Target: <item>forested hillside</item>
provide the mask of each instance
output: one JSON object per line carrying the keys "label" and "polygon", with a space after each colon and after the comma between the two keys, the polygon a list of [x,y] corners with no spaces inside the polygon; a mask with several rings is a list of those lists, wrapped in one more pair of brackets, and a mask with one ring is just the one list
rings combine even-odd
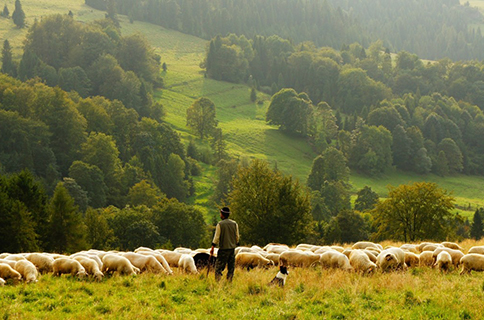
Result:
{"label": "forested hillside", "polygon": [[[470,222],[456,213],[453,194],[430,182],[412,183],[407,176],[418,181],[451,177],[462,185],[462,174],[483,176],[484,147],[479,139],[484,128],[482,63],[474,60],[457,62],[447,59],[424,63],[418,55],[406,51],[390,52],[393,48],[384,39],[371,42],[365,30],[357,27],[359,23],[341,9],[332,9],[330,2],[320,2],[313,8],[317,29],[333,30],[332,39],[298,40],[282,37],[271,29],[256,33],[255,22],[251,34],[219,36],[211,9],[204,13],[205,25],[192,26],[193,30],[204,30],[208,42],[137,21],[146,17],[119,14],[133,2],[113,1],[90,3],[106,9],[105,18],[84,24],[76,20],[76,12],[46,16],[30,25],[20,59],[15,59],[8,39],[4,39],[0,83],[0,138],[7,143],[0,144],[0,216],[5,222],[0,228],[3,250],[11,252],[44,249],[69,252],[89,247],[131,249],[140,246],[198,246],[208,244],[216,206],[229,204],[245,235],[243,241],[332,243],[371,239],[404,239],[392,216],[400,199],[412,198],[402,216],[414,210],[432,223],[424,226],[411,226],[417,230],[415,240],[429,238],[440,240],[470,237]],[[299,9],[310,15],[306,2],[280,2],[289,22],[300,20]],[[183,22],[197,19],[179,18],[169,9],[157,23],[176,22],[168,27],[183,31]],[[483,211],[470,205],[482,201],[458,196],[467,216],[481,217]],[[159,12],[154,2],[139,1],[136,14]],[[397,173],[402,176],[395,184],[407,184],[389,189],[380,180]],[[244,8],[257,2],[236,2],[243,18]],[[194,3],[178,3],[185,9],[195,10]],[[326,29],[320,16],[334,20]],[[169,2],[176,12],[193,12],[177,9],[177,1]],[[348,40],[355,31],[360,43]],[[275,11],[261,9],[260,16],[270,12],[275,17]],[[220,9],[235,2],[220,2]],[[241,31],[247,26],[234,20]],[[352,185],[355,175],[361,180]],[[299,31],[288,24],[287,30]],[[336,27],[346,21],[346,28]]]}
{"label": "forested hillside", "polygon": [[393,52],[404,50],[414,53],[425,59],[438,59],[446,57],[456,60],[482,59],[484,55],[484,40],[479,28],[473,28],[474,24],[483,22],[483,17],[478,10],[467,5],[461,6],[458,0],[424,0],[410,1],[402,0],[389,2],[384,0],[336,0],[322,1],[314,0],[280,1],[249,0],[239,1],[232,0],[202,1],[178,0],[145,0],[141,1],[119,0],[86,0],[86,4],[101,10],[107,10],[109,4],[121,13],[129,16],[133,20],[147,21],[161,26],[208,39],[218,35],[226,36],[231,33],[251,38],[255,35],[269,36],[277,35],[295,42],[312,41],[318,46],[328,46],[339,49],[342,45],[357,42],[366,47],[372,42],[381,39],[386,47]]}

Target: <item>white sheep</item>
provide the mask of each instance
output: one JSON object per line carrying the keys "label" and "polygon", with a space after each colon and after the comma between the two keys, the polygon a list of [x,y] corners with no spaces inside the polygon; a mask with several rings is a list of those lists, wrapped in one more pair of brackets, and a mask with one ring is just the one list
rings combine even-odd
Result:
{"label": "white sheep", "polygon": [[98,281],[102,281],[104,275],[101,271],[98,264],[95,260],[85,256],[81,255],[77,255],[72,258],[77,261],[83,266],[86,271],[87,274],[92,276],[93,277]]}
{"label": "white sheep", "polygon": [[46,254],[38,253],[31,253],[26,255],[26,259],[31,262],[37,267],[38,271],[42,274],[53,272],[53,268],[54,258]]}
{"label": "white sheep", "polygon": [[360,250],[352,250],[349,256],[349,260],[351,265],[354,269],[356,272],[360,272],[364,274],[368,274],[373,272],[377,269],[377,265],[371,261],[366,253]]}
{"label": "white sheep", "polygon": [[77,261],[73,259],[67,258],[58,258],[57,260],[56,258],[53,264],[53,268],[54,276],[60,276],[63,274],[69,274],[73,276],[77,276],[80,280],[81,279],[87,276],[87,274],[85,268]]}
{"label": "white sheep", "polygon": [[140,269],[141,272],[162,273],[168,273],[162,265],[154,256],[150,255],[145,255],[132,252],[128,252],[121,255],[125,257],[132,263],[132,265]]}
{"label": "white sheep", "polygon": [[474,253],[470,253],[465,255],[461,258],[460,263],[462,266],[462,270],[460,273],[461,275],[465,273],[470,273],[471,270],[478,271],[484,271],[484,255]]}
{"label": "white sheep", "polygon": [[104,274],[116,272],[121,275],[135,275],[141,272],[140,270],[132,265],[130,261],[126,258],[122,256],[115,254],[107,254],[102,257],[103,267],[102,271]]}
{"label": "white sheep", "polygon": [[235,258],[235,264],[237,267],[246,268],[249,270],[257,267],[262,268],[266,268],[272,266],[274,266],[274,262],[258,253],[246,252],[242,252],[238,254],[237,254]]}
{"label": "white sheep", "polygon": [[326,267],[330,268],[334,268],[341,269],[347,271],[353,271],[354,269],[351,265],[347,256],[342,253],[335,250],[331,251],[328,251],[322,254],[320,259],[320,263],[324,269]]}
{"label": "white sheep", "polygon": [[179,266],[183,272],[188,273],[197,274],[200,272],[198,272],[196,267],[195,262],[192,256],[188,254],[182,254],[178,263]]}
{"label": "white sheep", "polygon": [[37,282],[38,275],[38,271],[35,265],[31,262],[27,260],[20,260],[16,262],[14,269],[22,275],[22,277],[26,283]]}
{"label": "white sheep", "polygon": [[0,263],[0,278],[2,278],[6,280],[9,279],[13,279],[15,283],[16,282],[20,281],[22,278],[21,274],[10,266],[10,265],[2,263]]}
{"label": "white sheep", "polygon": [[436,267],[441,271],[445,272],[449,270],[449,269],[452,264],[452,258],[450,254],[446,251],[441,251],[437,256],[436,263],[435,261],[434,267]]}

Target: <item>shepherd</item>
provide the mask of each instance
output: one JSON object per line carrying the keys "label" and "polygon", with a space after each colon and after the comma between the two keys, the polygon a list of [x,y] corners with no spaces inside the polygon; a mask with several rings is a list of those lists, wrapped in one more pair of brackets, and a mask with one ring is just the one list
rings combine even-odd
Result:
{"label": "shepherd", "polygon": [[219,246],[215,267],[215,280],[219,281],[226,266],[227,266],[227,279],[230,283],[233,278],[235,266],[235,249],[239,243],[239,233],[238,224],[233,220],[229,219],[230,211],[229,207],[223,207],[220,211],[220,215],[221,221],[217,224],[210,252],[210,256],[213,256],[215,246]]}

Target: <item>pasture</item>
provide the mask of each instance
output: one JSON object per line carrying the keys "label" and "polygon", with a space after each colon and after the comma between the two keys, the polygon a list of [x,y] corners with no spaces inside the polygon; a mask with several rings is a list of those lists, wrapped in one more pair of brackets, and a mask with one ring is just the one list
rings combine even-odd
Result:
{"label": "pasture", "polygon": [[[425,267],[410,268],[406,271],[395,271],[384,273],[378,270],[374,274],[366,275],[334,269],[323,269],[319,266],[305,268],[289,268],[289,275],[284,288],[267,285],[277,272],[277,268],[244,270],[237,267],[232,283],[214,281],[213,268],[208,277],[205,269],[201,269],[199,275],[184,274],[175,268],[172,276],[145,273],[135,276],[118,276],[106,277],[100,282],[89,280],[79,280],[70,276],[55,277],[50,274],[42,275],[37,283],[15,285],[10,282],[0,289],[0,318],[8,319],[195,319],[481,319],[484,312],[484,306],[481,302],[484,297],[484,280],[481,273],[472,271],[470,275],[459,275],[459,270],[454,269],[447,273],[442,273],[436,269]],[[460,244],[466,251],[472,246],[482,245],[484,241],[467,241]],[[402,243],[384,242],[382,246],[391,245],[398,246]]]}

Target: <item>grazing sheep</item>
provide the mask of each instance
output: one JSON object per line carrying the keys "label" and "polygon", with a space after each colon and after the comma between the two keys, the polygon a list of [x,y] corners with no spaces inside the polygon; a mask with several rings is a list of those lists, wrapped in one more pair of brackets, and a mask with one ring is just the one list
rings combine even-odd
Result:
{"label": "grazing sheep", "polygon": [[360,272],[364,274],[368,274],[373,272],[376,270],[377,266],[375,263],[371,262],[367,254],[360,250],[352,250],[350,254],[349,261],[351,265],[354,269],[356,272]]}
{"label": "grazing sheep", "polygon": [[102,271],[104,274],[108,273],[112,273],[116,272],[121,275],[135,275],[141,272],[140,270],[132,265],[130,261],[125,257],[115,254],[107,254],[102,257],[103,266]]}
{"label": "grazing sheep", "polygon": [[484,255],[484,246],[474,246],[470,248],[468,252],[469,254],[471,253],[480,254]]}
{"label": "grazing sheep", "polygon": [[53,264],[53,268],[54,276],[60,276],[63,274],[71,274],[72,276],[76,276],[80,279],[81,279],[88,276],[87,275],[85,268],[76,260],[68,258],[59,258],[55,260]]}
{"label": "grazing sheep", "polygon": [[347,271],[353,271],[354,269],[351,265],[347,256],[342,253],[335,250],[331,251],[328,251],[322,254],[320,260],[320,264],[321,264],[323,268],[334,268],[341,269]]}
{"label": "grazing sheep", "polygon": [[289,250],[289,247],[286,245],[282,244],[270,243],[263,248],[263,250],[269,253],[275,253],[280,254],[285,251]]}
{"label": "grazing sheep", "polygon": [[315,254],[309,251],[292,250],[288,250],[280,254],[280,265],[298,267],[308,267],[312,266],[319,264],[320,254]]}
{"label": "grazing sheep", "polygon": [[189,248],[182,247],[178,247],[173,250],[175,252],[177,252],[183,254],[191,254],[192,250]]}
{"label": "grazing sheep", "polygon": [[419,256],[419,261],[420,261],[419,265],[422,267],[423,266],[431,267],[434,263],[433,256],[433,251],[423,251]]}
{"label": "grazing sheep", "polygon": [[330,248],[342,253],[345,249],[344,247],[333,245],[334,246],[330,246]]}
{"label": "grazing sheep", "polygon": [[73,259],[78,261],[84,268],[85,269],[87,274],[92,276],[93,277],[98,281],[102,281],[104,275],[101,271],[98,264],[95,260],[88,257],[86,257],[82,255],[78,255],[78,256],[73,257]]}
{"label": "grazing sheep", "polygon": [[418,247],[417,245],[413,244],[404,244],[400,246],[400,250],[401,249],[405,251],[410,252],[417,254],[421,253],[420,252],[417,247]]}
{"label": "grazing sheep", "polygon": [[3,259],[7,260],[16,261],[22,260],[26,260],[26,259],[23,255],[19,254],[11,254],[7,256]]}
{"label": "grazing sheep", "polygon": [[26,254],[26,259],[31,262],[37,267],[38,271],[42,274],[53,272],[53,268],[54,258],[46,254],[38,253],[31,253],[27,255]]}
{"label": "grazing sheep", "polygon": [[182,254],[178,263],[178,264],[182,271],[186,273],[196,274],[200,273],[197,270],[193,257],[188,254]]}
{"label": "grazing sheep", "polygon": [[172,267],[178,267],[178,263],[182,254],[181,253],[167,250],[159,250],[159,252],[165,259],[171,268]]}
{"label": "grazing sheep", "polygon": [[278,254],[273,253],[269,253],[264,257],[267,259],[271,260],[274,264],[274,266],[279,266],[280,259],[280,255]]}
{"label": "grazing sheep", "polygon": [[2,263],[7,264],[13,268],[14,268],[17,261],[12,260],[0,259],[0,263]]}
{"label": "grazing sheep", "polygon": [[352,249],[364,249],[371,248],[381,251],[382,249],[381,245],[372,242],[364,241],[358,241],[360,242],[356,242],[352,247]]}
{"label": "grazing sheep", "polygon": [[405,254],[403,250],[399,248],[392,247],[382,251],[377,258],[377,265],[382,271],[406,269],[405,260]]}
{"label": "grazing sheep", "polygon": [[460,273],[461,275],[465,273],[470,273],[471,270],[478,271],[484,271],[484,255],[474,253],[470,253],[470,254],[465,255],[461,258],[460,263],[462,266],[462,270]]}
{"label": "grazing sheep", "polygon": [[434,267],[437,267],[440,271],[445,272],[447,272],[452,264],[452,260],[451,256],[448,252],[444,251],[441,251],[438,255],[436,261],[434,265]]}
{"label": "grazing sheep", "polygon": [[378,252],[377,254],[376,252],[372,250],[364,249],[363,252],[368,255],[368,256],[372,262],[376,263],[377,261]]}
{"label": "grazing sheep", "polygon": [[172,275],[173,273],[172,268],[171,270],[170,266],[165,258],[159,253],[155,251],[151,252],[145,251],[139,251],[139,254],[146,255],[150,255],[156,258],[158,261],[163,267],[168,275]]}
{"label": "grazing sheep", "polygon": [[10,266],[10,265],[2,263],[0,263],[0,278],[7,280],[8,279],[13,279],[14,283],[15,283],[21,280],[22,278],[21,274]]}
{"label": "grazing sheep", "polygon": [[423,250],[425,246],[430,245],[437,245],[437,243],[429,242],[424,242],[420,243],[417,247],[417,249],[420,253],[424,251],[425,250]]}
{"label": "grazing sheep", "polygon": [[130,261],[132,265],[140,269],[141,272],[162,273],[168,273],[158,260],[154,256],[150,255],[145,255],[132,252],[129,252],[121,254]]}
{"label": "grazing sheep", "polygon": [[247,268],[247,270],[249,270],[255,268],[267,268],[275,265],[273,261],[264,257],[258,253],[243,252],[238,254],[237,254],[235,258],[235,266],[243,268]]}
{"label": "grazing sheep", "polygon": [[451,249],[463,251],[463,248],[456,243],[452,242],[442,242],[441,245],[443,245],[443,246]]}
{"label": "grazing sheep", "polygon": [[93,253],[81,252],[70,255],[70,258],[82,257],[91,259],[95,261],[97,263],[99,270],[101,270],[103,265],[101,258],[97,255]]}
{"label": "grazing sheep", "polygon": [[464,255],[463,251],[451,249],[446,247],[440,247],[442,248],[437,248],[437,249],[433,251],[432,256],[433,256],[433,260],[436,261],[437,259],[438,254],[439,254],[443,251],[445,251],[449,253],[452,259],[452,261],[453,265],[457,268],[459,266],[460,260]]}
{"label": "grazing sheep", "polygon": [[409,267],[418,267],[420,264],[420,259],[418,255],[416,253],[408,251],[406,251],[404,252],[405,256],[405,264]]}
{"label": "grazing sheep", "polygon": [[441,248],[444,247],[440,244],[429,244],[425,245],[422,249],[422,252],[427,251],[433,251],[437,249],[437,248]]}
{"label": "grazing sheep", "polygon": [[35,265],[31,262],[27,260],[20,260],[16,262],[14,269],[21,274],[22,277],[26,283],[37,282],[38,275],[38,271]]}

